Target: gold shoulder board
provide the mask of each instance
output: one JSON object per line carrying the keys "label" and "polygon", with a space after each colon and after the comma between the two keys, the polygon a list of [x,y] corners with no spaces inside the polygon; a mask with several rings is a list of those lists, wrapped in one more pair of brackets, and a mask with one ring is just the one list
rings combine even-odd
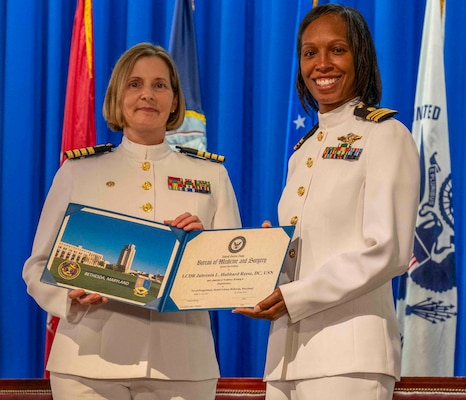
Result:
{"label": "gold shoulder board", "polygon": [[298,150],[306,140],[310,138],[317,130],[318,128],[318,123],[311,128],[311,129],[306,135],[299,140],[297,144],[293,147],[294,151]]}
{"label": "gold shoulder board", "polygon": [[107,153],[113,151],[115,146],[109,143],[105,144],[88,147],[72,150],[67,151],[64,153],[68,159],[76,159],[83,158],[99,154]]}
{"label": "gold shoulder board", "polygon": [[358,105],[354,111],[354,115],[358,117],[362,118],[368,121],[381,122],[392,117],[398,113],[396,110],[374,106]]}
{"label": "gold shoulder board", "polygon": [[216,154],[205,151],[203,151],[193,148],[182,146],[176,146],[177,150],[178,148],[181,154],[182,153],[195,157],[221,163],[225,161],[225,157],[221,155]]}

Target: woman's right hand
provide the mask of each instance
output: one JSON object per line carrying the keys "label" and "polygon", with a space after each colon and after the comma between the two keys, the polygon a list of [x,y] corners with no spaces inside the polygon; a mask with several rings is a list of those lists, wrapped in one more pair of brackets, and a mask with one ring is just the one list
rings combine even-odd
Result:
{"label": "woman's right hand", "polygon": [[268,297],[261,301],[253,308],[239,307],[232,310],[232,313],[236,313],[241,314],[247,316],[251,318],[259,319],[263,319],[267,320],[274,321],[286,314],[289,314],[281,292],[280,288],[276,288]]}
{"label": "woman's right hand", "polygon": [[82,289],[73,289],[68,292],[68,296],[72,301],[72,305],[76,305],[79,304],[84,306],[97,305],[103,304],[108,302],[108,298],[103,297],[99,294],[95,293],[87,293]]}

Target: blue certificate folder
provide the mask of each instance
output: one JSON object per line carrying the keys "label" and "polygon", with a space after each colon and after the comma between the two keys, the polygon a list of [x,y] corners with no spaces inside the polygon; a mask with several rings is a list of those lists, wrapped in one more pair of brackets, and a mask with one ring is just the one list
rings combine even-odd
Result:
{"label": "blue certificate folder", "polygon": [[64,217],[41,278],[42,282],[70,289],[81,288],[90,293],[98,293],[108,298],[163,312],[209,309],[230,309],[238,307],[252,307],[272,292],[275,288],[288,251],[295,226],[284,226],[273,228],[251,228],[193,231],[189,232],[159,223],[79,204],[70,203]]}

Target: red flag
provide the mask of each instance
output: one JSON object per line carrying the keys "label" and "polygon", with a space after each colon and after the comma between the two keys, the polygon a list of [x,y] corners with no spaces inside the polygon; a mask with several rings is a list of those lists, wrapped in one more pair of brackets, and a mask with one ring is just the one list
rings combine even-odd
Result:
{"label": "red flag", "polygon": [[94,58],[92,0],[78,0],[73,29],[68,74],[62,140],[62,160],[65,151],[83,147],[94,146],[96,142],[95,103]]}
{"label": "red flag", "polygon": [[[64,161],[64,152],[73,149],[92,146],[96,145],[95,98],[94,61],[94,46],[93,23],[92,0],[78,0],[74,21],[71,44],[65,105],[60,163]],[[55,333],[59,322],[59,318],[48,315],[45,348],[45,365],[46,365]],[[49,372],[45,370],[44,377],[49,378]]]}

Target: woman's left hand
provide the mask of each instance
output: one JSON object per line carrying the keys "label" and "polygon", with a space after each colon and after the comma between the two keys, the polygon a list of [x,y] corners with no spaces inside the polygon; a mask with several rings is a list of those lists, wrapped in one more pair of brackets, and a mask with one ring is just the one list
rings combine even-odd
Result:
{"label": "woman's left hand", "polygon": [[198,217],[187,212],[180,215],[173,220],[165,220],[164,223],[178,228],[183,229],[186,231],[199,230],[204,230],[203,224]]}
{"label": "woman's left hand", "polygon": [[249,317],[257,319],[264,319],[274,321],[288,313],[288,311],[281,292],[280,288],[276,288],[273,293],[257,304],[253,309],[249,308],[241,307],[235,309],[231,312],[242,314]]}

